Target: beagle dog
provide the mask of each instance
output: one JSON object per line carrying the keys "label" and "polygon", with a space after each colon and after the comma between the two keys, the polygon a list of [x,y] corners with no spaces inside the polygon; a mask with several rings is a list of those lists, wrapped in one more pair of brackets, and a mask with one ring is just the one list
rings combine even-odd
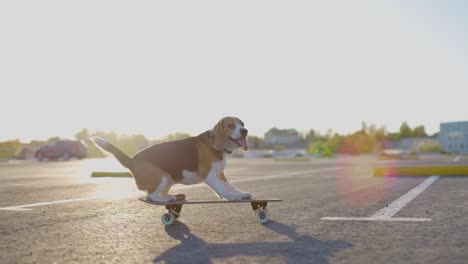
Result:
{"label": "beagle dog", "polygon": [[224,198],[230,201],[234,201],[252,198],[251,194],[247,192],[241,192],[228,181],[224,173],[226,165],[226,155],[231,153],[234,149],[241,148],[248,151],[247,135],[248,131],[241,120],[235,117],[224,117],[212,129],[194,137],[154,145],[140,151],[131,158],[116,147],[102,138],[95,137],[91,138],[96,144],[114,155],[122,165],[132,172],[138,189],[147,192],[147,199],[157,202],[165,203],[177,200],[184,200],[186,195],[180,194],[174,196],[169,194],[170,188],[175,184],[181,184],[190,185],[205,182],[220,198]]}

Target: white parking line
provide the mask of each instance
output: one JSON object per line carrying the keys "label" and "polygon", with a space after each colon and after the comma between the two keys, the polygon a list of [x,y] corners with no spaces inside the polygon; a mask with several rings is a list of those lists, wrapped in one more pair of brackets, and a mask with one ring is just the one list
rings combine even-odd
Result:
{"label": "white parking line", "polygon": [[453,162],[456,163],[461,159],[461,156],[458,156],[454,158]]}
{"label": "white parking line", "polygon": [[431,218],[391,218],[393,216],[410,202],[421,193],[425,190],[441,176],[431,176],[402,196],[395,200],[390,204],[386,207],[380,210],[376,213],[369,217],[324,217],[320,220],[341,221],[399,221],[422,222],[431,221]]}
{"label": "white parking line", "polygon": [[2,207],[4,208],[0,208],[0,212],[1,210],[8,211],[28,211],[32,209],[25,208],[9,207]]}
{"label": "white parking line", "polygon": [[431,221],[431,218],[382,218],[378,219],[371,217],[324,217],[320,219],[322,220],[337,221],[376,221],[397,222],[424,222]]}
{"label": "white parking line", "polygon": [[9,210],[18,211],[31,210],[30,207],[34,207],[38,206],[49,205],[57,204],[74,202],[90,200],[99,199],[104,197],[102,196],[95,196],[93,197],[88,197],[72,199],[61,200],[57,201],[47,202],[38,203],[22,205],[10,207],[6,207],[0,208],[0,210]]}
{"label": "white parking line", "polygon": [[30,183],[18,183],[14,184],[6,184],[0,185],[0,189],[2,187],[9,187],[20,186],[24,186],[33,185]]}
{"label": "white parking line", "polygon": [[317,170],[310,170],[306,171],[294,172],[283,174],[267,176],[263,176],[246,178],[239,179],[230,181],[232,183],[247,182],[249,181],[262,180],[287,177],[294,176],[302,175],[311,174],[322,172],[333,171],[338,169],[338,167],[328,167],[330,168],[326,168]]}
{"label": "white parking line", "polygon": [[[34,207],[41,206],[58,204],[74,202],[86,201],[99,199],[110,198],[116,198],[115,196],[108,196],[102,195],[104,196],[81,197],[83,198],[70,199],[54,201],[37,203],[6,207],[0,207],[0,211],[2,210],[15,211],[23,211],[32,210],[29,208]],[[276,175],[255,177],[235,180],[232,180],[231,183],[235,183],[251,181],[278,178],[288,177],[300,175],[313,174],[321,172],[329,171],[333,171],[339,169],[338,167],[328,167],[328,168],[313,170],[302,171]],[[199,184],[197,185],[181,185],[173,187],[171,190],[177,190],[189,188],[195,188],[200,187],[205,185]],[[139,193],[141,196],[141,192],[130,192],[127,194],[121,194],[118,198],[129,198],[137,196]]]}
{"label": "white parking line", "polygon": [[399,198],[394,201],[386,207],[380,210],[371,217],[376,218],[390,218],[393,216],[410,202],[417,196],[429,187],[434,182],[439,179],[439,176],[431,176],[425,180],[420,184]]}
{"label": "white parking line", "polygon": [[226,169],[226,171],[230,173],[234,173],[242,171],[245,171],[249,169],[250,168],[246,168],[245,167],[241,168],[236,168],[230,169]]}
{"label": "white parking line", "polygon": [[[39,186],[43,186],[48,185],[46,186],[51,186],[49,183],[41,183],[39,184],[35,182],[29,182],[25,183],[20,183],[4,184],[0,184],[0,188],[4,188],[20,186],[32,186],[36,187]],[[228,169],[227,172],[228,173],[230,174],[242,172],[248,170],[248,168],[236,168],[232,169]],[[72,183],[62,183],[60,184],[53,184],[52,186],[60,186],[65,185],[69,185]],[[83,184],[92,184],[93,182],[89,181],[91,182],[83,182]],[[38,177],[37,177],[33,179],[36,180],[40,178]],[[60,174],[61,178],[63,175],[64,174]],[[45,177],[40,177],[41,178],[47,178]]]}

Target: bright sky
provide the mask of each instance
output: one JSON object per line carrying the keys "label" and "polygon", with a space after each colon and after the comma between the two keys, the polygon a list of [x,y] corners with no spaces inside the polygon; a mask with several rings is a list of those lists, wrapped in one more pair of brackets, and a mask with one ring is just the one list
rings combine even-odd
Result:
{"label": "bright sky", "polygon": [[360,128],[363,120],[368,124],[385,125],[389,131],[396,131],[404,120],[412,126],[423,124],[429,133],[438,132],[440,122],[467,120],[468,84],[468,13],[467,4],[463,1],[384,1],[231,1],[94,1],[0,1],[0,140],[19,138],[23,140],[44,139],[54,136],[71,137],[84,127],[94,130],[113,130],[123,133],[142,133],[151,138],[158,138],[170,133],[180,131],[196,134],[211,128],[222,116],[233,115],[242,118],[253,135],[263,135],[270,127],[295,128],[303,131],[313,128],[324,133],[330,128],[339,133],[350,133]]}

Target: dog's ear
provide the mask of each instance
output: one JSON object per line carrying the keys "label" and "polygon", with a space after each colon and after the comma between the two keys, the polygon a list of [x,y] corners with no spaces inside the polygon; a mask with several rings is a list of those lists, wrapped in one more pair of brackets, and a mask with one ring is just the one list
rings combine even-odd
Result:
{"label": "dog's ear", "polygon": [[212,133],[214,138],[213,145],[214,143],[214,148],[218,150],[224,150],[228,142],[229,137],[227,134],[225,126],[225,121],[223,117],[217,124],[216,124],[212,131]]}

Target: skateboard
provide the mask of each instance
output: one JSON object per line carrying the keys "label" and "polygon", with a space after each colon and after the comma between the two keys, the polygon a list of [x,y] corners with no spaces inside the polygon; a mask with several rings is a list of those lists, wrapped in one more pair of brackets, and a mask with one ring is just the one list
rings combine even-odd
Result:
{"label": "skateboard", "polygon": [[261,199],[246,199],[237,201],[217,200],[177,200],[172,202],[164,203],[155,202],[150,200],[147,200],[146,197],[140,197],[139,200],[153,205],[165,206],[168,212],[162,215],[161,219],[163,224],[167,226],[173,224],[174,221],[180,217],[181,210],[183,205],[190,204],[213,204],[236,203],[250,203],[252,208],[256,215],[257,221],[263,224],[269,221],[269,213],[266,207],[267,207],[268,202],[282,202],[283,200],[275,198]]}

